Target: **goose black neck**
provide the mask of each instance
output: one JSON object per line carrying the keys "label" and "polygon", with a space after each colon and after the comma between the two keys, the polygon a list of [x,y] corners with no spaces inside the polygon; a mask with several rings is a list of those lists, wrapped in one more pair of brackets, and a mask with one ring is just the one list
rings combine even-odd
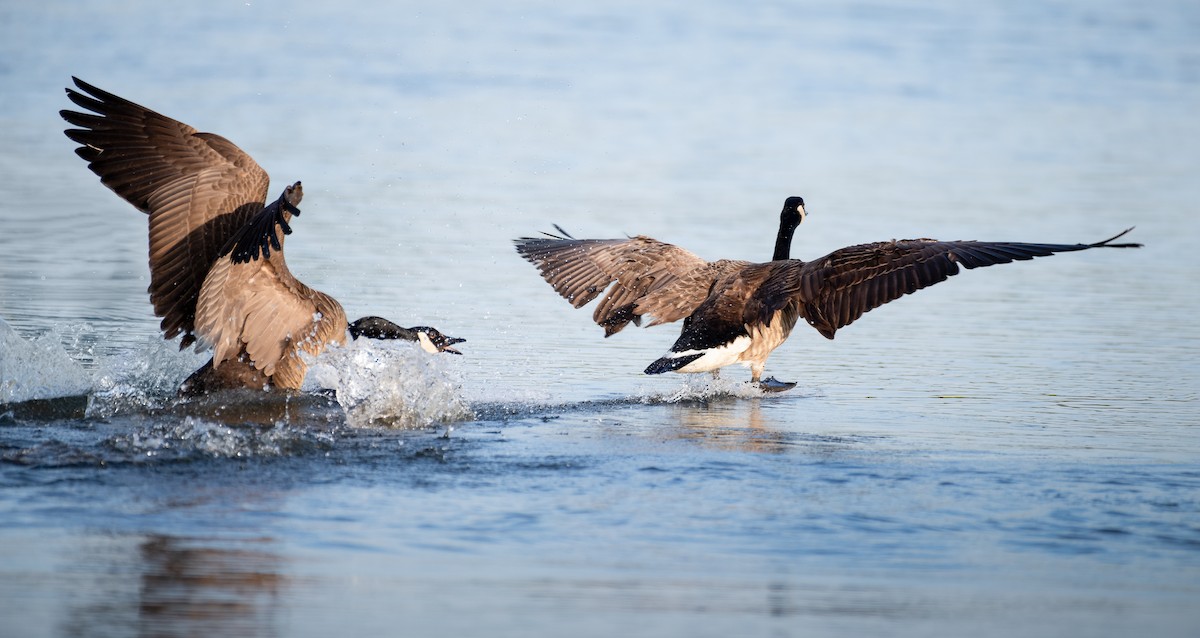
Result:
{"label": "goose black neck", "polygon": [[772,259],[776,261],[790,259],[790,249],[796,227],[795,223],[786,220],[782,221],[779,229]]}
{"label": "goose black neck", "polygon": [[349,325],[348,329],[353,338],[365,337],[375,339],[400,339],[412,341],[418,341],[417,331],[402,327],[392,322],[382,318],[373,316],[359,319]]}

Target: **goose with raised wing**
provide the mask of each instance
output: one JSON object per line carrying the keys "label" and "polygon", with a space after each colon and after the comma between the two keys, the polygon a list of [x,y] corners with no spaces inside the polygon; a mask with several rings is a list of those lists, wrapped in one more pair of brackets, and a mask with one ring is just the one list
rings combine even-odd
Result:
{"label": "goose with raised wing", "polygon": [[284,242],[304,192],[299,181],[286,187],[276,200],[267,205],[269,175],[250,156],[224,137],[206,133],[74,78],[77,89],[66,88],[70,101],[88,112],[64,110],[59,114],[74,127],[65,131],[66,136],[80,145],[76,151],[105,186],[148,216],[150,283],[148,292],[166,340],[182,335],[180,349],[196,344],[213,348],[213,358],[184,382],[180,393],[195,394],[230,388],[300,388],[308,367],[301,353],[318,354],[328,345],[345,343],[347,333],[351,338],[404,339],[418,342],[427,351],[461,354],[450,346],[465,340],[448,337],[430,327],[403,328],[379,317],[363,317],[351,325],[337,300],[298,281],[284,260]]}
{"label": "goose with raised wing", "polygon": [[684,249],[644,236],[620,239],[575,239],[565,232],[515,239],[517,253],[533,264],[556,292],[578,309],[603,294],[592,316],[610,337],[631,322],[639,326],[644,315],[652,319],[647,326],[683,320],[682,333],[667,353],[644,369],[646,374],[714,372],[733,363],[750,367],[753,382],[766,391],[788,390],[796,384],[761,378],[769,355],[786,340],[801,318],[828,339],[870,310],[958,274],[960,265],[968,269],[1093,248],[1134,248],[1142,244],[1114,242],[1132,228],[1104,241],[1088,244],[1061,244],[910,239],[849,246],[808,262],[789,258],[794,232],[807,215],[801,197],[788,197],[783,205],[772,261],[763,263],[729,260],[707,261]]}

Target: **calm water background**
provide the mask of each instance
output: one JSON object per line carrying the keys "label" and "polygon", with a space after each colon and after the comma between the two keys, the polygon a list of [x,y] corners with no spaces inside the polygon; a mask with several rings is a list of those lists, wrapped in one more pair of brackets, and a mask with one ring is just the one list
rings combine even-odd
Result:
{"label": "calm water background", "polygon": [[[1200,5],[1188,1],[1079,2],[607,3],[588,8],[553,2],[474,4],[271,2],[0,3],[0,389],[6,402],[66,395],[91,397],[6,407],[0,419],[0,634],[8,636],[181,635],[946,635],[1197,635],[1200,627],[1200,436],[1198,430],[1200,223]],[[238,143],[282,184],[303,179],[307,198],[287,249],[293,272],[342,301],[350,315],[378,314],[466,337],[465,357],[431,359],[405,349],[345,353],[325,366],[360,410],[356,414],[318,398],[172,406],[171,388],[205,358],[161,343],[146,295],[145,218],[103,188],[73,153],[58,115],[71,74]],[[587,312],[569,309],[512,250],[510,239],[562,225],[579,237],[645,233],[713,258],[766,259],[779,205],[787,195],[804,195],[811,211],[793,253],[811,259],[843,245],[902,237],[1070,242],[1099,240],[1133,224],[1140,251],[1093,251],[969,273],[871,313],[830,342],[803,328],[768,363],[768,372],[801,385],[785,395],[758,398],[737,390],[749,373],[731,369],[720,384],[639,373],[676,338],[675,327],[628,331],[605,341]],[[359,426],[380,413],[407,429]]]}

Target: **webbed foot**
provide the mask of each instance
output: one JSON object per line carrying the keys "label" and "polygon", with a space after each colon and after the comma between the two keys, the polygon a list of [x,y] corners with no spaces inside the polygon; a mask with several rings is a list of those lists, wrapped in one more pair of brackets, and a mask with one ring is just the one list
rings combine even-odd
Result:
{"label": "webbed foot", "polygon": [[783,382],[778,380],[773,377],[770,377],[757,383],[758,387],[765,392],[782,392],[793,388],[798,384],[795,382]]}

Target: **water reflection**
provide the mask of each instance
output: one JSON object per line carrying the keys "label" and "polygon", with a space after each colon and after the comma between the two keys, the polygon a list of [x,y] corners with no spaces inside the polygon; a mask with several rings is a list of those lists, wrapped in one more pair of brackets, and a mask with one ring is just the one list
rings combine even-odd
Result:
{"label": "water reflection", "polygon": [[776,428],[774,423],[764,416],[762,400],[730,399],[697,403],[682,403],[671,406],[671,421],[677,425],[672,431],[675,437],[695,442],[709,448],[760,453],[783,453],[795,447],[796,441],[792,433]]}
{"label": "water reflection", "polygon": [[[143,537],[130,556],[117,556],[113,564],[95,566],[104,574],[96,585],[94,596],[101,600],[74,607],[60,632],[66,636],[91,636],[100,628],[111,630],[122,628],[140,636],[271,636],[280,634],[279,620],[286,580],[282,573],[284,560],[276,550],[274,539],[266,538],[232,541],[220,541],[155,534]],[[136,587],[120,582],[123,574],[136,575]]]}

